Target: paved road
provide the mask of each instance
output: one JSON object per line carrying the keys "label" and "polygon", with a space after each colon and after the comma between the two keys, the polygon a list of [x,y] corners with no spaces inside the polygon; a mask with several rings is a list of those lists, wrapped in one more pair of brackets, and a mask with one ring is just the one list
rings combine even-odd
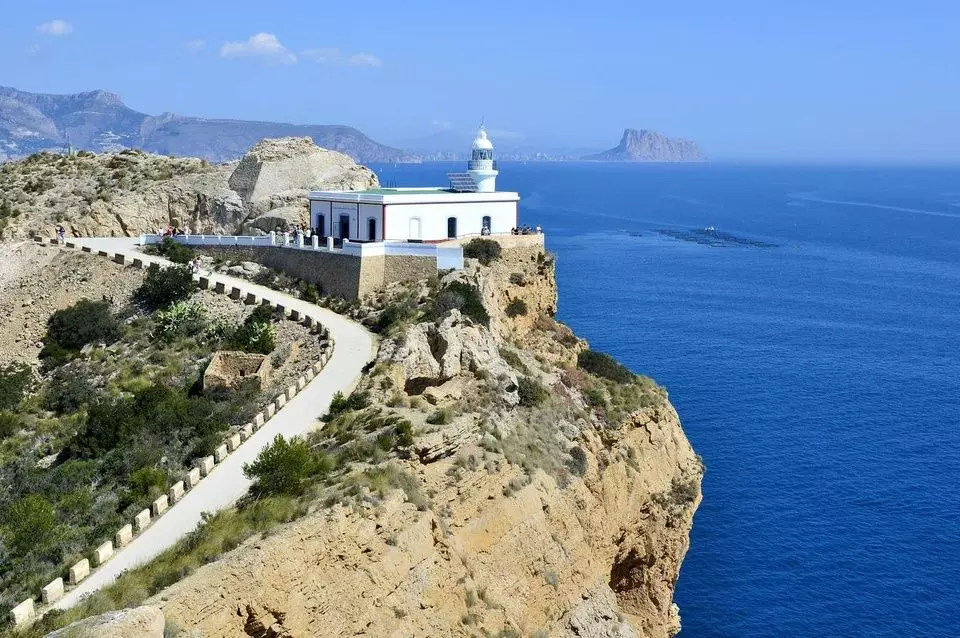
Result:
{"label": "paved road", "polygon": [[[326,411],[334,394],[339,391],[349,393],[358,381],[363,367],[375,355],[375,338],[360,325],[342,316],[290,296],[230,276],[212,275],[211,279],[276,302],[318,318],[328,328],[336,343],[331,359],[316,378],[235,452],[231,454],[181,500],[105,564],[54,605],[58,609],[69,609],[83,597],[113,582],[124,571],[148,561],[177,542],[182,537],[197,527],[203,512],[214,512],[232,504],[246,493],[251,483],[243,474],[242,467],[245,462],[250,462],[278,433],[288,437],[308,432],[315,427],[317,417]],[[143,255],[135,250],[135,239],[94,239],[77,240],[79,244],[90,246],[94,251],[103,250],[142,258],[148,261],[163,262],[159,258]]]}

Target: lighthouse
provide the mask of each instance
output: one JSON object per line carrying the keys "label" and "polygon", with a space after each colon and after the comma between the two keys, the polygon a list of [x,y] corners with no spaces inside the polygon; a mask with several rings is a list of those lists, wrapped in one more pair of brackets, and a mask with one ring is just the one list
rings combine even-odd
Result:
{"label": "lighthouse", "polygon": [[477,192],[491,193],[496,191],[495,185],[498,174],[497,165],[493,158],[493,145],[487,135],[485,127],[481,124],[476,137],[472,145],[472,157],[468,164],[468,173],[472,176],[477,188]]}

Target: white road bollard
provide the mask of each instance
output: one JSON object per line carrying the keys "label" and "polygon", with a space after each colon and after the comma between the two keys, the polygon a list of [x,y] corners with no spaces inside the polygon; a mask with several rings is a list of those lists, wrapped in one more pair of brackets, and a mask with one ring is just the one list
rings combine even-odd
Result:
{"label": "white road bollard", "polygon": [[324,362],[321,354],[321,360],[317,362],[313,365],[313,369],[315,373],[315,374],[319,374],[322,370],[324,363]]}
{"label": "white road bollard", "polygon": [[187,489],[193,489],[200,482],[201,476],[201,472],[199,467],[193,467],[188,473],[185,480],[185,484]]}
{"label": "white road bollard", "polygon": [[239,434],[242,440],[246,441],[252,436],[253,432],[253,422],[244,425],[240,430]]}
{"label": "white road bollard", "polygon": [[296,396],[297,392],[297,387],[294,385],[292,385],[287,388],[286,394],[288,401],[292,399]]}
{"label": "white road bollard", "polygon": [[183,498],[185,491],[185,486],[184,481],[180,481],[171,486],[168,494],[169,500],[171,504],[177,503],[181,499]]}
{"label": "white road bollard", "polygon": [[242,442],[241,435],[238,433],[231,436],[227,441],[227,447],[230,452],[236,451],[240,446]]}
{"label": "white road bollard", "polygon": [[302,390],[305,386],[306,384],[306,380],[305,376],[300,376],[297,381],[297,390],[298,392]]}
{"label": "white road bollard", "polygon": [[157,517],[163,514],[169,507],[169,499],[167,495],[164,495],[157,498],[151,505],[151,509],[153,517]]}
{"label": "white road bollard", "polygon": [[289,313],[289,319],[293,321],[299,321],[301,317],[301,313],[297,310],[295,309],[291,309]]}
{"label": "white road bollard", "polygon": [[34,601],[30,597],[11,609],[9,616],[11,623],[15,626],[23,626],[35,617],[35,612]]}
{"label": "white road bollard", "polygon": [[93,551],[92,564],[94,567],[102,565],[113,555],[114,551],[113,543],[111,541],[107,541]]}
{"label": "white road bollard", "polygon": [[276,406],[275,402],[272,402],[266,406],[266,419],[270,419],[275,415],[276,411]]}
{"label": "white road bollard", "polygon": [[62,577],[59,577],[41,589],[41,601],[45,604],[49,604],[58,600],[64,595],[64,582]]}
{"label": "white road bollard", "polygon": [[208,456],[203,458],[199,461],[198,466],[202,476],[207,476],[214,468],[216,460],[214,456]]}
{"label": "white road bollard", "polygon": [[76,585],[89,575],[90,571],[90,563],[88,559],[83,559],[71,567],[69,571],[69,584]]}
{"label": "white road bollard", "polygon": [[116,532],[114,539],[114,545],[119,548],[126,546],[132,539],[133,533],[132,525],[128,524]]}
{"label": "white road bollard", "polygon": [[277,396],[274,402],[276,405],[278,410],[283,408],[286,404],[286,395],[282,394]]}
{"label": "white road bollard", "polygon": [[256,431],[263,426],[265,421],[264,415],[263,411],[254,416],[253,426]]}
{"label": "white road bollard", "polygon": [[228,449],[226,444],[222,444],[215,450],[214,455],[214,459],[216,463],[220,463],[224,461],[228,454]]}
{"label": "white road bollard", "polygon": [[134,528],[137,533],[142,532],[150,524],[151,516],[149,509],[144,509],[134,517]]}

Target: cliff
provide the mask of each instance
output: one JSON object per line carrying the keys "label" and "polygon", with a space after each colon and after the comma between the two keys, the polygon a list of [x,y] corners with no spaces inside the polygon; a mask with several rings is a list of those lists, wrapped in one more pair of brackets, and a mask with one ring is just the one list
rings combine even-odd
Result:
{"label": "cliff", "polygon": [[641,162],[697,162],[706,160],[700,150],[694,142],[681,139],[666,137],[655,131],[645,130],[625,129],[624,133],[618,146],[600,153],[586,156],[582,159],[592,161]]}
{"label": "cliff", "polygon": [[0,86],[0,160],[20,158],[41,151],[61,152],[70,143],[76,148],[97,152],[114,152],[128,148],[137,148],[148,152],[200,157],[215,162],[235,160],[261,138],[306,136],[322,147],[341,152],[361,162],[394,162],[417,161],[415,157],[403,151],[377,143],[352,127],[339,125],[297,125],[280,123],[187,117],[169,113],[153,116],[129,109],[118,95],[100,90],[67,95],[38,94]]}
{"label": "cliff", "polygon": [[376,175],[344,154],[318,147],[308,138],[261,139],[240,162],[212,165],[199,158],[162,156],[129,150],[99,154],[84,152],[69,156],[40,153],[23,160],[0,165],[0,239],[18,239],[33,235],[52,236],[57,225],[63,224],[69,236],[134,236],[170,226],[189,228],[195,233],[262,233],[287,224],[308,224],[307,191],[314,188],[361,189],[378,185]]}
{"label": "cliff", "polygon": [[[631,375],[610,360],[597,367],[586,365],[587,345],[551,317],[557,300],[552,258],[538,244],[509,247],[487,267],[475,262],[432,287],[389,290],[352,312],[385,330],[376,363],[355,393],[365,401],[328,421],[310,444],[331,451],[347,448],[353,462],[339,474],[328,476],[305,517],[249,541],[146,601],[162,610],[168,625],[207,636],[465,636],[478,634],[554,636],[672,636],[679,630],[679,613],[671,599],[700,493],[701,467],[663,390],[648,379]],[[381,441],[383,423],[412,423],[413,443],[395,456],[369,455],[362,441]],[[478,291],[488,318],[468,301],[467,288]],[[440,316],[426,321],[423,313],[440,306]],[[522,302],[526,312],[506,312]]]}

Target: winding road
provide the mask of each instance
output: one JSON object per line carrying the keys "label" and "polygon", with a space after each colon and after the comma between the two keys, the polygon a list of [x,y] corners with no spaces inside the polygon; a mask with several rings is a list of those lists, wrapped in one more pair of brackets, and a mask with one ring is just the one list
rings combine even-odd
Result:
{"label": "winding road", "polygon": [[[197,527],[204,512],[214,512],[233,504],[248,491],[251,483],[243,474],[243,464],[251,461],[278,433],[288,438],[306,433],[317,426],[317,417],[326,411],[335,393],[349,394],[358,382],[363,368],[375,356],[376,338],[359,324],[345,317],[288,295],[231,276],[212,274],[210,283],[223,282],[228,288],[237,287],[243,291],[299,311],[315,318],[328,328],[336,344],[331,358],[319,374],[279,412],[222,462],[193,489],[110,559],[53,605],[57,609],[69,609],[86,596],[113,582],[125,571],[149,561]],[[107,251],[112,254],[119,253],[130,259],[136,257],[148,262],[167,263],[162,258],[146,255],[136,250],[136,240],[131,238],[88,238],[76,240],[78,246],[88,246],[94,251]]]}

